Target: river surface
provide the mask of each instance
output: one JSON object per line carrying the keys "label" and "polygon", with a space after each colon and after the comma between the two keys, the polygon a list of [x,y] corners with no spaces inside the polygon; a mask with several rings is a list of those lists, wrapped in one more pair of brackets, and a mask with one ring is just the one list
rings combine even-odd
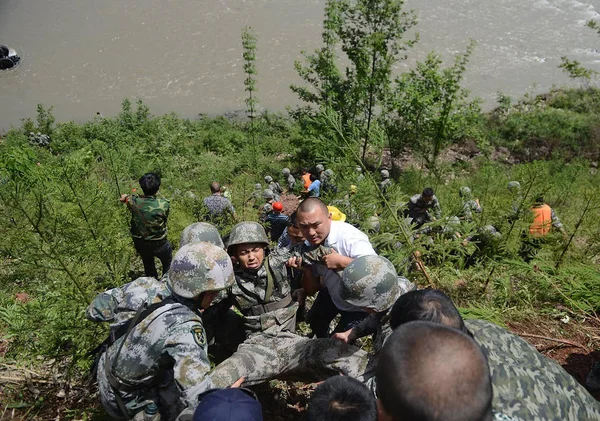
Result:
{"label": "river surface", "polygon": [[[22,58],[22,64],[14,69],[0,73],[0,132],[20,124],[21,117],[35,117],[36,104],[52,105],[58,121],[91,119],[97,111],[108,117],[118,113],[123,97],[142,98],[155,115],[174,111],[183,116],[193,118],[199,113],[216,114],[245,108],[240,34],[243,26],[252,25],[258,37],[258,94],[261,106],[271,111],[281,111],[298,101],[289,88],[290,83],[301,83],[292,65],[302,50],[311,51],[320,45],[324,0],[0,0],[0,43],[15,49]],[[416,10],[420,40],[399,69],[405,69],[434,49],[448,60],[466,48],[469,38],[478,41],[464,83],[474,96],[481,97],[488,108],[493,107],[498,90],[517,98],[528,92],[539,92],[570,81],[557,67],[563,55],[580,61],[587,67],[600,71],[600,37],[583,25],[587,20],[600,17],[600,0],[407,0],[406,7]]]}

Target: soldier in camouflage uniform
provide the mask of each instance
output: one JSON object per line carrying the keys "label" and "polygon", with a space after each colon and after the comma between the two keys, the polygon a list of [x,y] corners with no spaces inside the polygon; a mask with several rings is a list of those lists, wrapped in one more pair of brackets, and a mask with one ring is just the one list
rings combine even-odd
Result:
{"label": "soldier in camouflage uniform", "polygon": [[351,329],[345,332],[335,333],[333,337],[345,343],[352,343],[359,338],[369,335],[374,334],[373,347],[375,353],[379,352],[391,331],[389,324],[389,313],[395,301],[403,294],[417,288],[414,284],[403,277],[398,276],[395,268],[391,262],[384,257],[376,255],[369,255],[356,258],[344,269],[342,280],[340,296],[347,302],[368,312],[370,315]]}
{"label": "soldier in camouflage uniform", "polygon": [[[159,280],[149,277],[141,277],[120,287],[114,288],[98,294],[86,310],[86,316],[88,320],[96,322],[107,322],[111,324],[111,331],[115,331],[120,326],[131,320],[141,306],[149,306],[171,296],[171,291],[168,286],[167,281],[168,273]],[[224,250],[224,245],[216,228],[206,222],[199,222],[186,227],[181,235],[180,248],[190,243],[201,242],[209,242]]]}
{"label": "soldier in camouflage uniform", "polygon": [[321,189],[323,193],[331,195],[337,193],[338,191],[337,185],[335,184],[334,175],[333,171],[330,169],[326,169],[324,172],[325,176],[325,180],[322,184]]}
{"label": "soldier in camouflage uniform", "polygon": [[274,181],[272,177],[270,176],[265,176],[265,181],[268,185],[267,188],[273,192],[275,201],[279,201],[279,197],[283,192],[283,190],[278,182]]}
{"label": "soldier in camouflage uniform", "polygon": [[460,219],[466,221],[471,222],[473,219],[472,213],[474,212],[479,214],[482,212],[482,208],[479,203],[478,199],[474,199],[470,188],[466,186],[460,187],[459,194],[460,198],[463,200],[463,204],[462,209],[459,215],[458,215]]}
{"label": "soldier in camouflage uniform", "polygon": [[523,198],[521,190],[521,184],[517,181],[510,181],[507,185],[507,189],[512,197],[511,208],[508,217],[509,221],[511,222],[520,218],[524,212],[523,205]]}
{"label": "soldier in camouflage uniform", "polygon": [[[404,217],[412,218],[412,224],[415,224],[417,229],[426,223],[434,221],[441,218],[441,208],[438,200],[431,188],[425,188],[422,193],[412,196],[408,203],[408,206],[404,213]],[[432,216],[430,210],[434,211]]]}
{"label": "soldier in camouflage uniform", "polygon": [[270,213],[273,211],[273,203],[276,202],[274,193],[269,189],[265,189],[262,194],[263,197],[266,203],[260,208],[259,219],[261,222],[265,222],[268,215]]}
{"label": "soldier in camouflage uniform", "polygon": [[292,299],[289,273],[285,263],[290,256],[288,252],[276,249],[267,255],[269,242],[264,229],[259,223],[246,221],[239,223],[232,229],[228,244],[228,251],[235,264],[235,283],[229,292],[229,299],[222,304],[227,308],[234,304],[244,316],[244,326],[247,337],[269,330],[281,331],[286,330],[295,331],[295,317],[298,306]]}
{"label": "soldier in camouflage uniform", "polygon": [[317,164],[315,167],[316,171],[316,175],[319,180],[320,180],[321,184],[322,185],[326,183],[327,179],[327,174],[325,174],[325,169],[323,165],[321,164]]}
{"label": "soldier in camouflage uniform", "polygon": [[131,233],[136,250],[142,259],[146,276],[158,278],[158,274],[154,261],[154,257],[158,257],[161,262],[163,275],[168,271],[172,257],[172,247],[167,238],[167,221],[170,209],[169,201],[163,198],[156,198],[160,185],[160,177],[153,173],[146,173],[139,180],[140,186],[144,192],[143,196],[122,194],[120,198],[121,202],[126,203],[131,213]]}
{"label": "soldier in camouflage uniform", "polygon": [[451,326],[471,334],[486,354],[492,377],[493,391],[493,409],[520,420],[551,421],[588,421],[600,419],[600,405],[576,380],[554,361],[541,355],[537,350],[523,339],[492,323],[482,320],[463,320],[451,300],[442,291],[432,290],[412,291],[400,297],[392,309],[390,323],[393,329],[402,324],[416,320],[426,320]]}
{"label": "soldier in camouflage uniform", "polygon": [[288,168],[283,168],[282,170],[282,174],[286,180],[287,185],[288,189],[288,192],[293,192],[294,189],[296,184],[296,181],[294,177]]}
{"label": "soldier in camouflage uniform", "polygon": [[379,184],[380,191],[381,191],[383,195],[387,198],[388,189],[393,185],[393,181],[390,178],[389,171],[385,169],[381,171],[382,180]]}
{"label": "soldier in camouflage uniform", "polygon": [[256,183],[255,186],[254,190],[246,202],[247,204],[251,202],[252,202],[252,207],[259,210],[262,200],[263,191],[262,186],[260,183]]}
{"label": "soldier in camouflage uniform", "polygon": [[224,249],[208,243],[192,243],[181,248],[176,255],[170,270],[167,282],[172,293],[171,297],[144,311],[139,311],[124,335],[119,338],[103,353],[98,366],[98,382],[101,401],[108,414],[115,419],[130,418],[151,403],[158,405],[162,421],[173,420],[185,406],[196,406],[198,396],[207,386],[203,381],[210,368],[207,350],[207,341],[201,317],[200,310],[208,308],[218,292],[231,286],[234,282],[233,264]]}

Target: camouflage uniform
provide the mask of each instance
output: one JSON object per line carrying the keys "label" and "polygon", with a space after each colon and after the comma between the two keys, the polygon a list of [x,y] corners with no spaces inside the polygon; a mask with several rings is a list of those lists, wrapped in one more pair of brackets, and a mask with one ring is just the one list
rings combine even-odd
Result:
{"label": "camouflage uniform", "polygon": [[275,201],[275,196],[273,192],[269,189],[265,189],[262,194],[263,198],[268,201],[268,202],[263,205],[260,209],[259,219],[261,222],[265,222],[268,215],[270,213],[273,211],[272,203]]}
{"label": "camouflage uniform", "polygon": [[523,203],[523,199],[521,191],[521,184],[517,181],[511,181],[507,184],[507,188],[512,196],[511,211],[508,218],[511,222],[512,220],[519,219],[524,210],[522,207]]}
{"label": "camouflage uniform", "polygon": [[363,173],[362,167],[357,166],[354,171],[358,174],[356,180],[357,184],[358,184],[365,179],[365,177]]}
{"label": "camouflage uniform", "polygon": [[[234,304],[244,316],[244,325],[247,337],[273,328],[272,331],[295,330],[295,318],[298,305],[292,301],[290,281],[286,264],[291,254],[281,249],[276,249],[267,256],[258,271],[246,269],[239,265],[235,270],[235,282],[229,292],[230,300],[227,305]],[[255,222],[242,222],[233,227],[227,248],[239,244],[256,243],[263,243],[265,247],[269,244],[264,228]]]}
{"label": "camouflage uniform", "polygon": [[286,178],[286,182],[288,187],[288,191],[290,192],[294,190],[296,183],[296,181],[294,177],[290,172],[289,168],[284,168],[282,171],[283,176]]}
{"label": "camouflage uniform", "polygon": [[267,188],[273,192],[275,201],[279,201],[279,196],[283,193],[283,189],[281,187],[278,182],[274,181],[272,177],[270,176],[265,176],[265,180],[268,184]]}
{"label": "camouflage uniform", "polygon": [[154,196],[148,196],[128,195],[126,201],[127,206],[131,213],[131,234],[133,238],[151,241],[165,240],[167,237],[167,221],[170,210],[170,204],[168,200]]}
{"label": "camouflage uniform", "polygon": [[459,217],[466,221],[472,221],[473,217],[472,216],[473,211],[478,214],[482,212],[482,208],[478,202],[472,198],[472,193],[470,187],[462,186],[459,192],[460,197],[463,199],[463,206]]}
{"label": "camouflage uniform", "polygon": [[182,247],[176,255],[169,274],[168,285],[173,292],[172,299],[165,301],[135,325],[131,325],[126,334],[111,345],[99,360],[98,381],[101,401],[108,414],[114,418],[131,417],[152,401],[159,406],[162,420],[173,420],[185,406],[195,406],[198,395],[203,392],[206,385],[203,380],[210,368],[207,352],[207,342],[197,300],[204,292],[221,290],[231,286],[234,281],[233,268],[230,258],[221,248],[209,243],[194,243]]}
{"label": "camouflage uniform", "polygon": [[382,170],[381,173],[382,177],[382,181],[379,184],[380,191],[381,191],[383,195],[387,197],[387,193],[389,188],[393,185],[393,181],[389,178],[389,171],[387,170]]}
{"label": "camouflage uniform", "polygon": [[246,203],[252,202],[252,207],[258,209],[262,200],[263,191],[262,187],[260,183],[256,183],[255,188],[250,197],[247,201]]}
{"label": "camouflage uniform", "polygon": [[491,373],[494,392],[493,407],[510,416],[525,420],[583,421],[600,420],[600,405],[581,385],[558,364],[540,354],[537,350],[524,340],[502,328],[484,320],[465,320],[466,326],[487,355]]}
{"label": "camouflage uniform", "polygon": [[418,227],[432,220],[429,210],[433,210],[434,215],[436,219],[441,218],[441,208],[437,198],[434,194],[430,203],[426,203],[422,198],[422,194],[417,194],[412,196],[408,204],[408,207],[406,211],[406,216],[413,219],[412,223],[417,225]]}
{"label": "camouflage uniform", "polygon": [[[591,421],[600,419],[600,405],[580,384],[557,363],[545,357],[523,339],[492,323],[482,320],[465,320],[465,324],[486,355],[490,369],[493,389],[493,399],[492,406],[495,411],[518,420],[545,421]],[[361,378],[374,393],[376,393],[376,382],[373,375],[365,373]],[[373,370],[376,365],[376,357],[371,357],[367,370]],[[361,361],[360,365],[364,366],[366,361]]]}
{"label": "camouflage uniform", "polygon": [[165,274],[168,270],[171,262],[172,254],[172,248],[171,244],[167,239],[167,221],[170,209],[170,204],[168,200],[154,196],[146,196],[128,195],[125,200],[127,206],[131,213],[131,233],[136,250],[142,259],[146,276],[158,278],[158,273],[154,261],[154,257],[158,257],[162,265],[162,273]]}
{"label": "camouflage uniform", "polygon": [[325,179],[325,181],[321,181],[322,185],[321,187],[321,191],[328,194],[337,193],[338,189],[335,183],[334,178],[334,174],[332,170],[328,169],[324,171]]}

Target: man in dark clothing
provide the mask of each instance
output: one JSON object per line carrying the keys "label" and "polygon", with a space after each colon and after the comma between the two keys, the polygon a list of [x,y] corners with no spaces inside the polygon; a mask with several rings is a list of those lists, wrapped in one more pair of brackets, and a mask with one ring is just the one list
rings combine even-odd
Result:
{"label": "man in dark clothing", "polygon": [[131,227],[130,231],[134,242],[135,249],[141,257],[143,262],[145,275],[159,279],[154,261],[154,257],[158,257],[162,264],[162,271],[163,275],[168,271],[172,257],[172,247],[167,238],[167,221],[171,205],[167,199],[155,197],[160,185],[160,177],[153,173],[146,173],[138,181],[144,193],[144,196],[122,194],[120,198],[121,202],[126,203],[131,213]]}

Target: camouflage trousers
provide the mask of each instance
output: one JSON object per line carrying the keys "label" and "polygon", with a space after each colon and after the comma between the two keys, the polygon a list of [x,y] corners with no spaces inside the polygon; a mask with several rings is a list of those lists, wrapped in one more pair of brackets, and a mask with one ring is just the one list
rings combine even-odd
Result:
{"label": "camouflage trousers", "polygon": [[[143,411],[146,404],[153,402],[158,406],[162,420],[166,421],[171,420],[175,420],[178,414],[184,409],[184,404],[180,401],[181,394],[174,381],[172,371],[160,379],[160,383],[150,388],[142,387],[138,390],[131,392],[116,391],[111,385],[108,379],[106,371],[106,352],[99,359],[97,379],[101,403],[109,417],[119,420],[127,419],[131,419],[136,412]],[[127,417],[121,410],[117,401],[117,392],[125,405],[131,412]]]}
{"label": "camouflage trousers", "polygon": [[288,332],[278,332],[272,333],[267,331],[262,334],[254,336],[241,344],[236,353],[215,368],[209,375],[214,387],[228,387],[241,377],[245,377],[244,386],[259,384],[276,378],[308,382],[319,381],[341,373],[358,379],[363,382],[367,381],[367,377],[374,372],[370,368],[370,361],[369,354],[355,346],[345,344],[337,340],[328,338],[320,339],[311,339]]}

